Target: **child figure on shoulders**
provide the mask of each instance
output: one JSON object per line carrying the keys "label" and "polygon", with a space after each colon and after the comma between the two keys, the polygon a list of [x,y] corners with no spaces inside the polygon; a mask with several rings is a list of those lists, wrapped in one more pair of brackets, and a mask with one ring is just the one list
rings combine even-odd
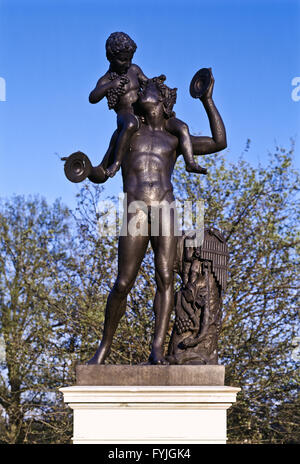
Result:
{"label": "child figure on shoulders", "polygon": [[[108,71],[98,81],[94,90],[90,93],[89,98],[90,103],[97,103],[105,97],[107,98],[109,109],[114,109],[117,114],[117,136],[114,148],[114,163],[106,169],[107,176],[113,177],[120,168],[124,154],[126,153],[129,147],[131,136],[139,129],[139,119],[134,113],[134,105],[138,99],[140,90],[146,85],[148,79],[144,74],[140,67],[132,63],[132,59],[137,47],[134,41],[126,34],[122,32],[115,32],[110,35],[106,42],[106,55],[110,65]],[[192,146],[188,126],[173,116],[167,120],[166,130],[178,137],[186,164],[187,171],[206,174],[206,170],[198,165],[193,159]],[[160,76],[158,79],[164,80],[166,76]]]}

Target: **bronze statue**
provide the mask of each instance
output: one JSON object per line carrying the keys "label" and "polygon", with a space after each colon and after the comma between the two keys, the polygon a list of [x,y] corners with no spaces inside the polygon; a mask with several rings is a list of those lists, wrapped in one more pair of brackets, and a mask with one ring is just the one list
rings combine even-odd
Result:
{"label": "bronze statue", "polygon": [[[90,95],[90,101],[95,102],[107,95],[110,107],[114,107],[118,115],[118,128],[112,136],[108,150],[99,166],[92,167],[88,157],[81,152],[74,153],[66,159],[65,172],[68,178],[75,183],[87,177],[93,182],[103,183],[121,167],[124,191],[127,195],[127,221],[119,238],[118,257],[118,275],[107,301],[103,337],[95,354],[88,364],[103,364],[109,354],[114,334],[121,318],[125,312],[127,296],[133,285],[150,241],[154,252],[155,274],[157,289],[154,301],[155,326],[152,348],[149,358],[150,364],[168,364],[174,356],[175,347],[169,350],[170,361],[164,355],[164,344],[171,314],[174,304],[173,271],[177,250],[177,241],[174,210],[169,209],[169,214],[164,214],[161,205],[174,205],[174,198],[171,177],[178,156],[184,153],[187,170],[200,173],[207,172],[193,161],[193,155],[203,155],[216,152],[226,148],[226,134],[224,124],[212,98],[214,79],[210,69],[205,69],[196,75],[190,89],[192,96],[201,100],[208,116],[212,133],[212,137],[190,135],[187,124],[174,117],[173,108],[176,98],[176,89],[171,89],[164,84],[165,76],[148,79],[137,66],[132,64],[131,60],[135,49],[131,42],[126,39],[129,47],[127,52],[120,45],[120,51],[111,49],[107,44],[107,56],[111,64],[108,74],[99,80],[95,89]],[[158,234],[152,234],[151,220],[154,215],[160,217]],[[139,224],[139,232],[131,230],[130,224]],[[110,77],[111,72],[119,74]],[[194,327],[198,326],[195,319]]]}

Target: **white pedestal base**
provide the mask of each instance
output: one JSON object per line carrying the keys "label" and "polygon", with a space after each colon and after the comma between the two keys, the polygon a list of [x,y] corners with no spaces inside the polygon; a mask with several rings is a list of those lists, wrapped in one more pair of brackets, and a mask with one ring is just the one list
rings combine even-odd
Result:
{"label": "white pedestal base", "polygon": [[236,395],[240,389],[226,386],[94,386],[74,386],[60,389],[64,396],[64,400],[74,411],[73,444],[80,444],[149,444],[170,443],[183,444],[204,443],[208,444],[215,443],[226,444],[226,411],[236,400]]}

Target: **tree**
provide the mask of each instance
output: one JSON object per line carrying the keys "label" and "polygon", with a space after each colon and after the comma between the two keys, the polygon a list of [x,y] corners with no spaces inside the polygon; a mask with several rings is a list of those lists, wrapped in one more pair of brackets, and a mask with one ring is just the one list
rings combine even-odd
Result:
{"label": "tree", "polygon": [[205,167],[210,171],[206,179],[195,176],[188,179],[185,172],[177,170],[174,179],[178,198],[203,199],[205,203],[205,223],[224,232],[230,252],[230,276],[223,308],[223,326],[219,345],[221,362],[226,366],[226,384],[242,387],[235,406],[229,410],[229,436],[231,441],[245,443],[284,442],[285,437],[282,431],[286,412],[296,406],[296,394],[299,381],[299,372],[292,357],[292,340],[297,334],[297,310],[299,299],[299,288],[297,284],[296,273],[298,263],[299,237],[296,227],[299,221],[299,174],[292,169],[293,146],[289,152],[277,147],[267,166],[255,168],[241,158],[237,164],[228,164],[222,156],[207,158]]}
{"label": "tree", "polygon": [[[0,439],[2,443],[67,443],[72,435],[72,413],[64,404],[57,388],[74,384],[75,364],[87,361],[94,353],[102,334],[106,298],[116,276],[117,236],[99,235],[99,226],[104,224],[106,214],[98,205],[106,196],[102,186],[85,183],[79,193],[76,211],[71,212],[58,201],[51,206],[39,198],[14,197],[0,205],[0,316],[3,349],[0,353],[0,406]],[[174,175],[175,197],[192,201],[203,199],[205,204],[205,224],[219,229],[225,234],[230,252],[230,275],[223,307],[223,325],[219,344],[220,362],[226,366],[226,384],[242,387],[237,402],[228,412],[228,434],[230,442],[245,443],[282,443],[299,441],[299,418],[296,413],[299,372],[296,368],[296,358],[292,356],[296,336],[298,289],[296,279],[299,239],[295,226],[299,218],[297,190],[299,175],[292,168],[293,147],[288,151],[277,148],[266,167],[253,167],[243,159],[233,164],[220,155],[203,158],[209,173],[207,177],[187,174],[179,159]],[[108,363],[133,364],[146,361],[149,355],[153,329],[152,303],[155,289],[152,253],[149,249],[128,300],[127,311],[116,333]]]}
{"label": "tree", "polygon": [[[57,379],[64,377],[64,367],[62,362],[57,363],[57,359],[61,354],[62,338],[57,329],[59,325],[51,301],[55,304],[60,298],[56,291],[55,281],[60,278],[65,257],[65,247],[68,240],[68,210],[57,201],[51,210],[44,200],[32,199],[26,200],[21,196],[15,196],[9,201],[1,203],[0,223],[0,324],[4,351],[0,371],[0,403],[3,409],[6,426],[0,440],[5,443],[22,443],[28,441],[28,435],[33,433],[32,425],[39,413],[37,406],[44,403],[47,410],[53,401],[48,391],[56,385]],[[47,299],[37,298],[37,293],[49,295]]]}

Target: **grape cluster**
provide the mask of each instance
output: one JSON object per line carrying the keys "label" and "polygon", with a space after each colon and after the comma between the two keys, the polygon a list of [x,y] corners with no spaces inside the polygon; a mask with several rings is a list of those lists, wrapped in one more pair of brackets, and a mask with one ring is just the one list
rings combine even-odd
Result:
{"label": "grape cluster", "polygon": [[[129,78],[125,75],[121,75],[120,82],[117,88],[112,88],[108,90],[107,95],[107,100],[109,109],[114,109],[117,104],[119,100],[119,96],[124,95],[125,93],[125,85],[129,82]],[[110,80],[113,80],[119,77],[118,73],[112,72],[110,74]]]}
{"label": "grape cluster", "polygon": [[117,89],[114,89],[112,88],[108,90],[107,95],[107,100],[109,109],[113,109],[116,105],[118,101],[119,97],[118,96]]}
{"label": "grape cluster", "polygon": [[175,327],[178,334],[179,335],[190,330],[192,323],[192,322],[188,317],[184,318],[176,317],[175,323]]}

